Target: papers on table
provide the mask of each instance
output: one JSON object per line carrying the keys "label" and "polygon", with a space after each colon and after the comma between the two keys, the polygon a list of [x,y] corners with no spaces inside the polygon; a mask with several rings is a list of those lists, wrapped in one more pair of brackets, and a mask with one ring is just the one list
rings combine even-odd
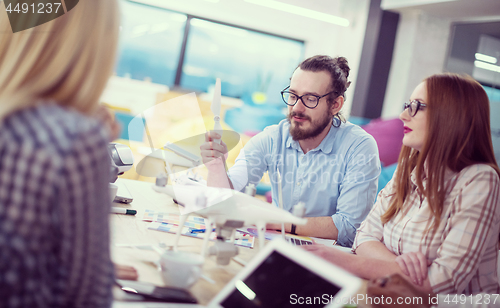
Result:
{"label": "papers on table", "polygon": [[[288,242],[298,246],[302,245],[319,244],[329,246],[333,246],[337,243],[335,240],[325,239],[313,237],[302,236],[298,235],[286,234],[285,239]],[[277,237],[281,237],[281,233],[277,231],[271,230],[267,230],[265,233],[265,239],[271,240]],[[242,228],[237,230],[239,231],[250,234],[258,238],[257,229],[255,228]]]}
{"label": "papers on table", "polygon": [[[150,210],[146,210],[143,217],[143,220],[152,222],[148,225],[148,229],[172,233],[176,234],[179,228],[180,219],[179,215],[168,213],[155,212]],[[205,219],[201,217],[189,216],[186,221],[181,233],[182,235],[197,238],[203,239],[205,236],[204,230],[206,229],[205,224]],[[236,231],[236,234],[234,244],[239,246],[253,248],[255,240],[254,236],[245,232]],[[212,232],[209,240],[216,241],[216,232]]]}

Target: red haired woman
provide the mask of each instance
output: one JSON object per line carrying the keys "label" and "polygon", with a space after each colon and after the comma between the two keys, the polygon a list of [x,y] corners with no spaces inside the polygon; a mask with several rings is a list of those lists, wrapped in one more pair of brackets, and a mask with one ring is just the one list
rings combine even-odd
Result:
{"label": "red haired woman", "polygon": [[497,270],[498,244],[500,224],[500,171],[494,157],[491,139],[488,98],[481,85],[470,77],[453,74],[440,74],[429,77],[417,86],[400,117],[404,124],[405,134],[397,170],[393,178],[379,194],[373,209],[360,227],[353,245],[354,255],[319,246],[308,248],[313,252],[365,279],[371,279],[395,273],[401,273],[418,288],[426,292],[443,293],[499,293]]}

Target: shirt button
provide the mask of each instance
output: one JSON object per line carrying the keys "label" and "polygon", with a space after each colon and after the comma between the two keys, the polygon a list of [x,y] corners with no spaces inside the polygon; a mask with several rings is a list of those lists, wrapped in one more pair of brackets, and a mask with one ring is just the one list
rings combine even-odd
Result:
{"label": "shirt button", "polygon": [[297,182],[297,184],[295,185],[300,186],[301,184],[301,182]]}

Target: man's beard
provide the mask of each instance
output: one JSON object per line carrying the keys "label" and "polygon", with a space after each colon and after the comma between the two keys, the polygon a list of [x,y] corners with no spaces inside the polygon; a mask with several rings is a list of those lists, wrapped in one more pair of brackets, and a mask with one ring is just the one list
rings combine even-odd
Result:
{"label": "man's beard", "polygon": [[[323,117],[313,122],[310,117],[302,113],[297,113],[293,111],[287,115],[287,119],[290,124],[289,130],[292,137],[295,141],[308,139],[313,138],[319,135],[326,127],[332,123],[331,115],[325,113]],[[301,127],[302,123],[294,122],[292,124],[292,117],[299,117],[297,118],[307,119],[310,123],[310,128],[306,130]]]}

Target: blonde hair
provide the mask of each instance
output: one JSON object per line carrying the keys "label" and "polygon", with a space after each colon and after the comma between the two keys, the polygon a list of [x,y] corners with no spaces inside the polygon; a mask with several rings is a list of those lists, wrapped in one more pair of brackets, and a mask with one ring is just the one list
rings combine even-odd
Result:
{"label": "blonde hair", "polygon": [[90,114],[96,107],[100,96],[112,71],[117,46],[119,27],[118,5],[116,0],[80,0],[78,5],[64,15],[46,23],[17,33],[12,33],[11,26],[5,10],[5,6],[0,5],[0,61],[0,120],[16,110],[33,106],[41,101],[52,101],[60,105],[73,108],[83,113]]}

